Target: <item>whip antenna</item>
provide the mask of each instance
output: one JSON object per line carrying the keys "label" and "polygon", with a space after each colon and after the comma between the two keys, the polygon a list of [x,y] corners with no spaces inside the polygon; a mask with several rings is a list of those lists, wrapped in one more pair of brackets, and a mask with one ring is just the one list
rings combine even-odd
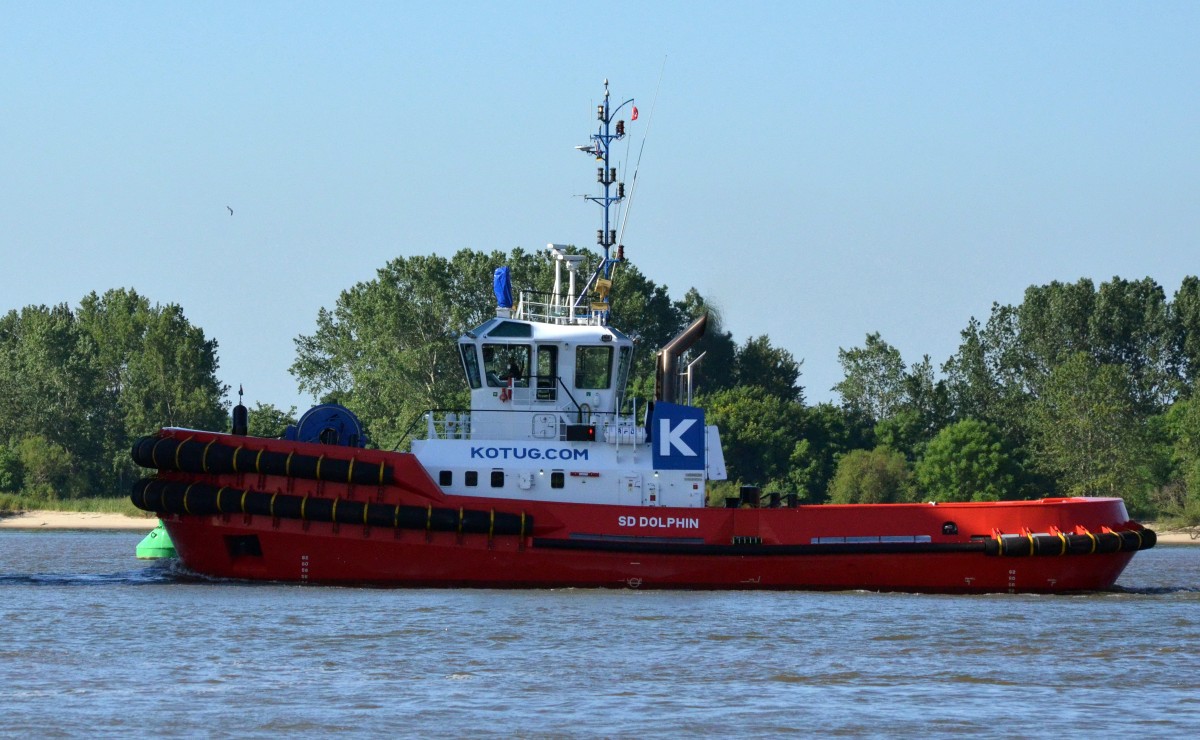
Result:
{"label": "whip antenna", "polygon": [[665,68],[667,58],[665,55],[660,70],[660,75],[653,100],[643,140],[639,148],[639,154],[631,181],[629,197],[628,201],[625,205],[618,236],[618,244],[623,243],[623,237],[636,190],[638,171],[644,150],[645,144],[651,129],[657,101]]}

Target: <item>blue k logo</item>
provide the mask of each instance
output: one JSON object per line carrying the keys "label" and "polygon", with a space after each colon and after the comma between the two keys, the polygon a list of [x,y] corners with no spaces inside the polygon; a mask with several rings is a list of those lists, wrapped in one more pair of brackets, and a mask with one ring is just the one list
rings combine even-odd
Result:
{"label": "blue k logo", "polygon": [[705,468],[704,453],[704,409],[656,401],[651,422],[652,438],[653,464],[656,469],[681,469],[698,470]]}

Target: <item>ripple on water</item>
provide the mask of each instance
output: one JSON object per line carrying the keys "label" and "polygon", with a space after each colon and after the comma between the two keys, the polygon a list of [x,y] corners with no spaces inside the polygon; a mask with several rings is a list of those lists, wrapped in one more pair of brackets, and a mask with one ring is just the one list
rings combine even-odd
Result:
{"label": "ripple on water", "polygon": [[1154,736],[1188,736],[1200,720],[1200,696],[1194,691],[1195,643],[1200,637],[1200,548],[1140,553],[1114,593],[1055,596],[1004,595],[967,597],[867,593],[740,593],[336,589],[204,580],[167,564],[138,562],[130,555],[139,538],[26,536],[18,542],[0,532],[0,620],[10,638],[0,651],[5,733],[134,735],[153,725],[175,735],[512,735],[666,737],[683,735],[882,734],[952,737],[974,734],[1051,734],[1054,729],[1032,718],[1055,717],[1055,728],[1120,715]]}

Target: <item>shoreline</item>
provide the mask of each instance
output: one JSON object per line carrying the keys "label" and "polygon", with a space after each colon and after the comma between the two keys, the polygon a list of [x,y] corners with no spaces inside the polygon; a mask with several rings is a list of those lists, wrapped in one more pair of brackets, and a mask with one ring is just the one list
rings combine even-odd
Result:
{"label": "shoreline", "polygon": [[[0,529],[33,530],[79,530],[150,531],[158,525],[157,517],[135,517],[122,514],[92,512],[36,511],[0,514]],[[1200,527],[1164,530],[1159,530],[1154,522],[1144,524],[1156,532],[1158,544],[1200,546]]]}
{"label": "shoreline", "polygon": [[1200,528],[1195,527],[1191,528],[1160,530],[1156,529],[1153,523],[1143,525],[1156,532],[1158,545],[1177,545],[1200,546]]}
{"label": "shoreline", "polygon": [[120,531],[140,531],[149,532],[157,526],[159,520],[155,517],[136,517],[120,514],[93,512],[74,512],[35,510],[0,514],[0,529],[27,530],[76,530],[99,531],[107,530]]}

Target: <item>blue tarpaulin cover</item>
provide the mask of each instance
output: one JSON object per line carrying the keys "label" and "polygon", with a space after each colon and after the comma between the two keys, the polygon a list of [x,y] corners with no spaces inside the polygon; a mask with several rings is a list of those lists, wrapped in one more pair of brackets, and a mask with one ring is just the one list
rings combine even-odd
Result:
{"label": "blue tarpaulin cover", "polygon": [[513,305],[510,270],[508,266],[497,267],[494,273],[494,291],[497,301],[498,307],[503,308],[511,308]]}

